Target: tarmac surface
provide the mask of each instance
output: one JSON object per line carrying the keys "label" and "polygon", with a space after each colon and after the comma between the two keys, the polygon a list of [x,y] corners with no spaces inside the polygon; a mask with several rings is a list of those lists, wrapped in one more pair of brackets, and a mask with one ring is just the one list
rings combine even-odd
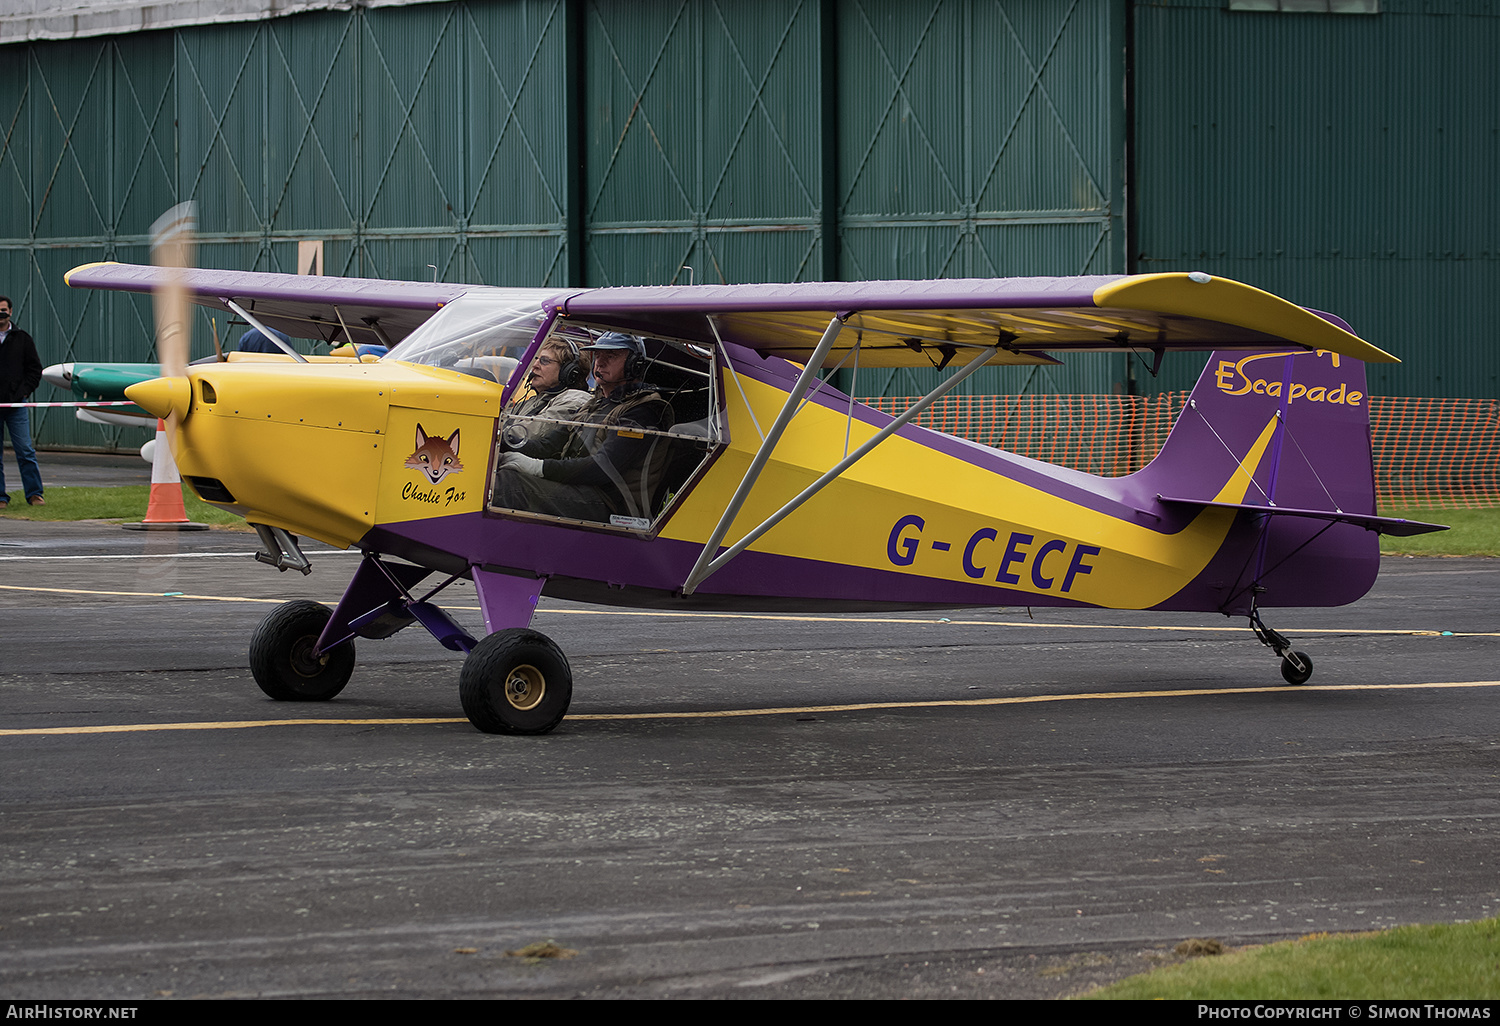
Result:
{"label": "tarmac surface", "polygon": [[[1267,618],[1317,661],[1311,684],[1290,688],[1242,622],[1204,615],[996,610],[880,616],[702,616],[621,610],[544,600],[535,624],[568,652],[576,683],[569,719],[543,739],[483,736],[464,721],[456,693],[460,660],[414,628],[383,642],[361,642],[353,682],[333,703],[273,703],[259,692],[244,663],[253,626],[281,599],[336,600],[358,556],[311,546],[314,575],[280,574],[251,560],[248,533],[142,534],[107,525],[27,523],[0,515],[0,987],[11,998],[296,997],[1056,997],[1155,965],[1189,936],[1247,944],[1314,933],[1499,915],[1500,641],[1494,612],[1500,561],[1391,559],[1368,597],[1340,610],[1275,610]],[[460,583],[437,599],[473,632],[482,630],[472,587]]]}

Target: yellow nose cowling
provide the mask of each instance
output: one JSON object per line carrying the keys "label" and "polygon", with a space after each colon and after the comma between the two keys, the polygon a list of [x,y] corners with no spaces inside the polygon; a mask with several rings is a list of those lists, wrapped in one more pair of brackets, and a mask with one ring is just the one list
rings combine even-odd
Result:
{"label": "yellow nose cowling", "polygon": [[[176,413],[170,444],[180,473],[200,496],[249,520],[343,547],[354,544],[374,526],[383,478],[398,498],[390,500],[390,517],[400,519],[478,509],[483,497],[483,471],[499,405],[500,385],[448,370],[385,361],[367,364],[350,361],[304,364],[287,362],[219,362],[190,368],[189,377],[156,379],[131,386],[131,399],[158,416]],[[399,500],[403,488],[410,492],[414,471],[404,468],[418,424],[452,433],[462,420],[465,439],[477,438],[476,486],[445,489],[437,507]],[[387,462],[385,441],[394,421],[399,436]]]}
{"label": "yellow nose cowling", "polygon": [[127,398],[154,415],[164,419],[175,413],[181,418],[187,415],[191,399],[191,381],[186,377],[161,377],[130,385],[125,391]]}

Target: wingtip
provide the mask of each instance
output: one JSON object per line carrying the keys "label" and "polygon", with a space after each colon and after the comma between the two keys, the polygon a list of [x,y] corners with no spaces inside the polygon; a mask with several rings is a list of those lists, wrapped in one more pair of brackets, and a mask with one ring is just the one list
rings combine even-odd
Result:
{"label": "wingtip", "polygon": [[66,284],[71,287],[73,285],[72,276],[78,273],[95,267],[106,266],[118,263],[118,261],[95,261],[76,266],[65,273],[63,277]]}

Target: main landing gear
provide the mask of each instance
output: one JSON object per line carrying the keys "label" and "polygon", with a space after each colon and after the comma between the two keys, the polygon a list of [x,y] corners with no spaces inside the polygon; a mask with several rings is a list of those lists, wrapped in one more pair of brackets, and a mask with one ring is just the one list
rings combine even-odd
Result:
{"label": "main landing gear", "polygon": [[497,631],[480,641],[466,657],[460,677],[460,697],[466,716],[479,731],[499,734],[544,734],[555,728],[565,716],[571,700],[571,669],[562,651],[550,638],[534,630],[514,628]]}
{"label": "main landing gear", "polygon": [[1274,651],[1281,659],[1281,674],[1289,685],[1304,685],[1311,677],[1313,672],[1313,661],[1306,653],[1292,650],[1290,641],[1278,632],[1264,624],[1257,609],[1252,609],[1249,615],[1251,626],[1259,640]]}
{"label": "main landing gear", "polygon": [[353,642],[346,642],[321,653],[317,652],[316,645],[332,614],[326,606],[308,601],[293,601],[277,607],[258,627],[252,637],[249,652],[250,668],[257,683],[268,696],[279,701],[325,701],[337,696],[351,677],[355,661]]}
{"label": "main landing gear", "polygon": [[[310,601],[292,601],[273,609],[251,637],[249,664],[258,686],[277,701],[324,701],[335,697],[349,681],[355,664],[354,638],[384,639],[417,621],[448,649],[467,653],[460,676],[460,701],[469,720],[480,732],[531,736],[550,732],[562,722],[571,702],[571,669],[561,649],[545,635],[518,626],[498,630],[478,641],[430,599],[463,575],[454,574],[417,600],[410,591],[434,571],[421,567],[387,561],[368,552],[335,610]],[[474,569],[472,573],[489,622],[529,622],[542,583]]]}

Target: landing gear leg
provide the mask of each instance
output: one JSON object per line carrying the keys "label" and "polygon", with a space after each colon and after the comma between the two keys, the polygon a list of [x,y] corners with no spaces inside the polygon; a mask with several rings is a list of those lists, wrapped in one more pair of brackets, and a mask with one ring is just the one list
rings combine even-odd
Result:
{"label": "landing gear leg", "polygon": [[1264,624],[1257,608],[1250,611],[1250,623],[1258,639],[1273,650],[1281,659],[1281,674],[1288,684],[1303,685],[1311,678],[1313,670],[1313,662],[1306,653],[1292,650],[1290,641],[1278,632]]}

